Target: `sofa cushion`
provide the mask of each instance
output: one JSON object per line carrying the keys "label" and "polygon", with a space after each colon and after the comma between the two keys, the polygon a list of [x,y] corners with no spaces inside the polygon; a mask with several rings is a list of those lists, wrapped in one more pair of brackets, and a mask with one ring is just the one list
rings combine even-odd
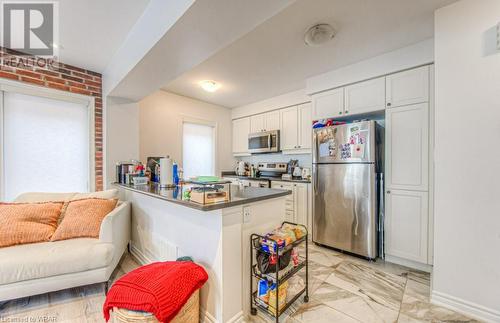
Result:
{"label": "sofa cushion", "polygon": [[119,197],[119,193],[117,189],[112,189],[108,190],[102,191],[87,193],[75,193],[75,195],[70,199],[72,200],[76,200],[92,198],[109,199],[118,199]]}
{"label": "sofa cushion", "polygon": [[58,201],[66,201],[83,199],[88,198],[116,199],[118,198],[118,189],[111,189],[109,190],[101,191],[97,192],[85,193],[54,193],[32,192],[24,193],[18,196],[15,200],[15,202],[35,202]]}
{"label": "sofa cushion", "polygon": [[63,202],[48,202],[44,203],[0,203],[0,227],[1,231],[0,238],[0,248],[21,244],[49,241],[56,229],[61,210],[63,206]]}
{"label": "sofa cushion", "polygon": [[18,196],[14,201],[17,203],[22,203],[45,202],[50,202],[48,201],[60,202],[69,201],[76,193],[54,193],[32,192],[27,192],[29,193],[24,193]]}
{"label": "sofa cushion", "polygon": [[63,218],[51,239],[51,241],[55,241],[83,237],[88,237],[95,238],[99,237],[100,228],[103,218],[116,207],[117,202],[116,198],[111,200],[107,199],[89,198],[90,199],[77,200],[68,202]]}
{"label": "sofa cushion", "polygon": [[81,238],[54,242],[46,242],[21,245],[3,248],[0,248],[0,284],[7,284],[16,282],[53,276],[81,272],[101,268],[108,266],[112,262],[114,248],[111,243],[104,243],[92,238]]}

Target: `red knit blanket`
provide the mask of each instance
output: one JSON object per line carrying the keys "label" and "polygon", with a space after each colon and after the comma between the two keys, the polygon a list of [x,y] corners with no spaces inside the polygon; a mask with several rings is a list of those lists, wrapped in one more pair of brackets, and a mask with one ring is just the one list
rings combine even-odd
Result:
{"label": "red knit blanket", "polygon": [[104,316],[107,322],[110,317],[110,311],[113,307],[122,308],[130,310],[150,312],[161,322],[170,322],[177,314],[195,291],[201,287],[208,280],[208,276],[205,270],[200,266],[192,262],[184,261],[186,262],[163,262],[153,263],[136,269],[123,276],[113,284],[107,295],[103,308]]}

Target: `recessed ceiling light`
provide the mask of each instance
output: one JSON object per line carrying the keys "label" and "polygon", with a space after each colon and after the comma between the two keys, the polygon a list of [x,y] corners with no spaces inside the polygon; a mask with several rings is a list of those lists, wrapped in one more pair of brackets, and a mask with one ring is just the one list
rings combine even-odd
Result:
{"label": "recessed ceiling light", "polygon": [[304,37],[305,44],[309,46],[319,46],[329,41],[334,38],[335,34],[335,30],[331,25],[327,24],[318,24],[308,29]]}
{"label": "recessed ceiling light", "polygon": [[204,90],[208,92],[214,92],[218,90],[221,86],[220,84],[212,80],[203,80],[205,81],[201,81],[199,84],[202,88]]}

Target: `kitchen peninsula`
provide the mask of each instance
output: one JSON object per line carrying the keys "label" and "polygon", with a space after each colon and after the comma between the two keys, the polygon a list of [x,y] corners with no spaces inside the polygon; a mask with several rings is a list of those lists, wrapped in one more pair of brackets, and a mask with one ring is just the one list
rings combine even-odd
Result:
{"label": "kitchen peninsula", "polygon": [[122,184],[115,184],[120,190],[120,199],[131,202],[132,208],[132,230],[131,253],[144,263],[175,259],[181,256],[190,256],[207,270],[210,278],[201,291],[201,310],[202,322],[238,322],[249,313],[249,238],[252,233],[266,233],[280,225],[285,218],[285,201],[290,192],[286,190],[232,186],[230,199],[226,202],[205,205],[182,199],[182,191],[179,187],[172,189],[162,189],[156,184],[137,186]]}

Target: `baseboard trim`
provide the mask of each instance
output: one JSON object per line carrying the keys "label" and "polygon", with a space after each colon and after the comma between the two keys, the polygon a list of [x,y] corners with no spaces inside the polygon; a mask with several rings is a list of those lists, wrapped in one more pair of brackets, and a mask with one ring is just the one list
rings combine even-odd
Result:
{"label": "baseboard trim", "polygon": [[205,309],[200,307],[200,323],[218,323],[216,319]]}
{"label": "baseboard trim", "polygon": [[130,242],[130,253],[139,261],[141,265],[144,265],[152,263],[153,261],[148,257],[140,250],[131,243],[133,242]]}
{"label": "baseboard trim", "polygon": [[226,322],[228,323],[243,323],[244,321],[244,316],[243,311],[241,311]]}
{"label": "baseboard trim", "polygon": [[396,264],[415,269],[426,272],[431,273],[433,268],[431,265],[420,263],[415,261],[409,260],[394,256],[388,255],[385,256],[385,261],[388,262]]}
{"label": "baseboard trim", "polygon": [[500,312],[483,306],[478,304],[473,303],[438,291],[431,291],[431,303],[442,306],[476,319],[488,322],[500,322]]}

